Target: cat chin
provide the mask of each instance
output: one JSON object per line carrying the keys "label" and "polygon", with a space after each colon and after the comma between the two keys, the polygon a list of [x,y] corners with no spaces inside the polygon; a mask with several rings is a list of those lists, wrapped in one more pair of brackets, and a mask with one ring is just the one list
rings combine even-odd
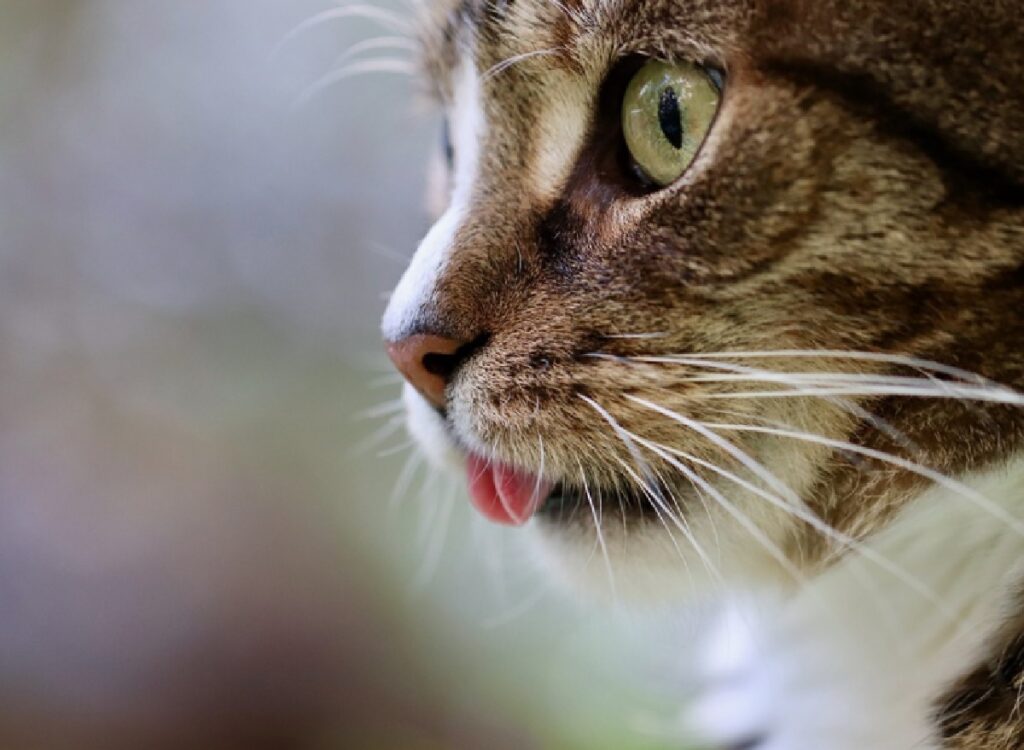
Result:
{"label": "cat chin", "polygon": [[566,523],[541,517],[535,520],[528,532],[534,554],[539,563],[562,587],[600,601],[657,605],[693,604],[721,594],[724,589],[790,591],[796,580],[761,547],[749,542],[749,535],[744,530],[704,519],[690,519],[695,537],[704,550],[704,555],[696,553],[691,543],[668,533],[658,522],[637,523],[627,528],[613,520],[604,524],[599,542],[593,523]]}
{"label": "cat chin", "polygon": [[[561,587],[597,600],[657,603],[692,600],[727,586],[789,588],[795,581],[762,545],[751,541],[750,531],[727,517],[708,518],[701,510],[686,519],[686,527],[704,551],[699,554],[680,529],[669,529],[653,518],[632,521],[624,525],[619,517],[604,518],[600,538],[590,513],[578,512],[570,517],[545,513],[534,519],[527,530],[516,532],[527,537],[537,563]],[[429,463],[441,471],[463,474],[465,457],[450,437],[446,423],[415,389],[405,384],[402,395],[408,431]],[[786,518],[762,514],[757,521],[766,537],[783,538],[788,530]],[[694,498],[693,508],[701,506]]]}

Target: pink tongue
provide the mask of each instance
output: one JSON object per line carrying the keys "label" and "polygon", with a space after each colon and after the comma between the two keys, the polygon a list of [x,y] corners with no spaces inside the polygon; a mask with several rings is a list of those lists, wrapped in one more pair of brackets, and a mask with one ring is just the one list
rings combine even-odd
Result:
{"label": "pink tongue", "polygon": [[497,462],[493,462],[471,454],[467,460],[467,473],[470,493],[473,504],[488,519],[504,525],[521,526],[530,520],[553,489],[553,485],[537,477]]}

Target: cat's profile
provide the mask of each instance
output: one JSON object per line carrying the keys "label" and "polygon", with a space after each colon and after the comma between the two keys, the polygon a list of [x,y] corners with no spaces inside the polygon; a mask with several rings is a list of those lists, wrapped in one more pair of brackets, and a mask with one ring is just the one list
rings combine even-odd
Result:
{"label": "cat's profile", "polygon": [[1014,389],[1024,388],[1024,33],[1019,2],[948,0],[434,0],[423,11],[422,62],[451,133],[445,206],[392,297],[382,325],[392,358],[405,375],[410,429],[430,454],[465,471],[475,506],[494,521],[530,527],[554,567],[579,586],[672,603],[697,588],[722,594],[724,661],[708,660],[703,696],[680,707],[680,727],[720,747],[796,750],[1006,749],[1024,747],[1024,403]]}

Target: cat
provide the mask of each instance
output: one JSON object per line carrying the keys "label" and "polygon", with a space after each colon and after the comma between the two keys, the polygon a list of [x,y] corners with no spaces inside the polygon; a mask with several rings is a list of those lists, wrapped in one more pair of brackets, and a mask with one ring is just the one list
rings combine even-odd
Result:
{"label": "cat", "polygon": [[409,430],[432,459],[465,472],[473,505],[494,522],[528,527],[552,572],[580,588],[646,606],[712,596],[722,604],[698,665],[702,693],[679,701],[678,737],[697,736],[714,747],[768,750],[989,750],[1024,747],[1024,403],[1017,390],[1024,386],[1024,35],[1020,3],[940,0],[436,0],[421,8],[422,69],[448,123],[442,209],[390,299],[382,325],[390,356],[404,376]]}

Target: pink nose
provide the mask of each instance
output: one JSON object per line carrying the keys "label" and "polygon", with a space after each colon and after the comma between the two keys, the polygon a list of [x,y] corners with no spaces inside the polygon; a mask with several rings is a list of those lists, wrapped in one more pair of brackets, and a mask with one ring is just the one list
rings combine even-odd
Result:
{"label": "pink nose", "polygon": [[417,334],[387,344],[387,352],[393,363],[407,381],[417,389],[430,403],[439,408],[443,408],[446,403],[446,389],[449,379],[460,359],[459,352],[465,342],[429,334]]}

